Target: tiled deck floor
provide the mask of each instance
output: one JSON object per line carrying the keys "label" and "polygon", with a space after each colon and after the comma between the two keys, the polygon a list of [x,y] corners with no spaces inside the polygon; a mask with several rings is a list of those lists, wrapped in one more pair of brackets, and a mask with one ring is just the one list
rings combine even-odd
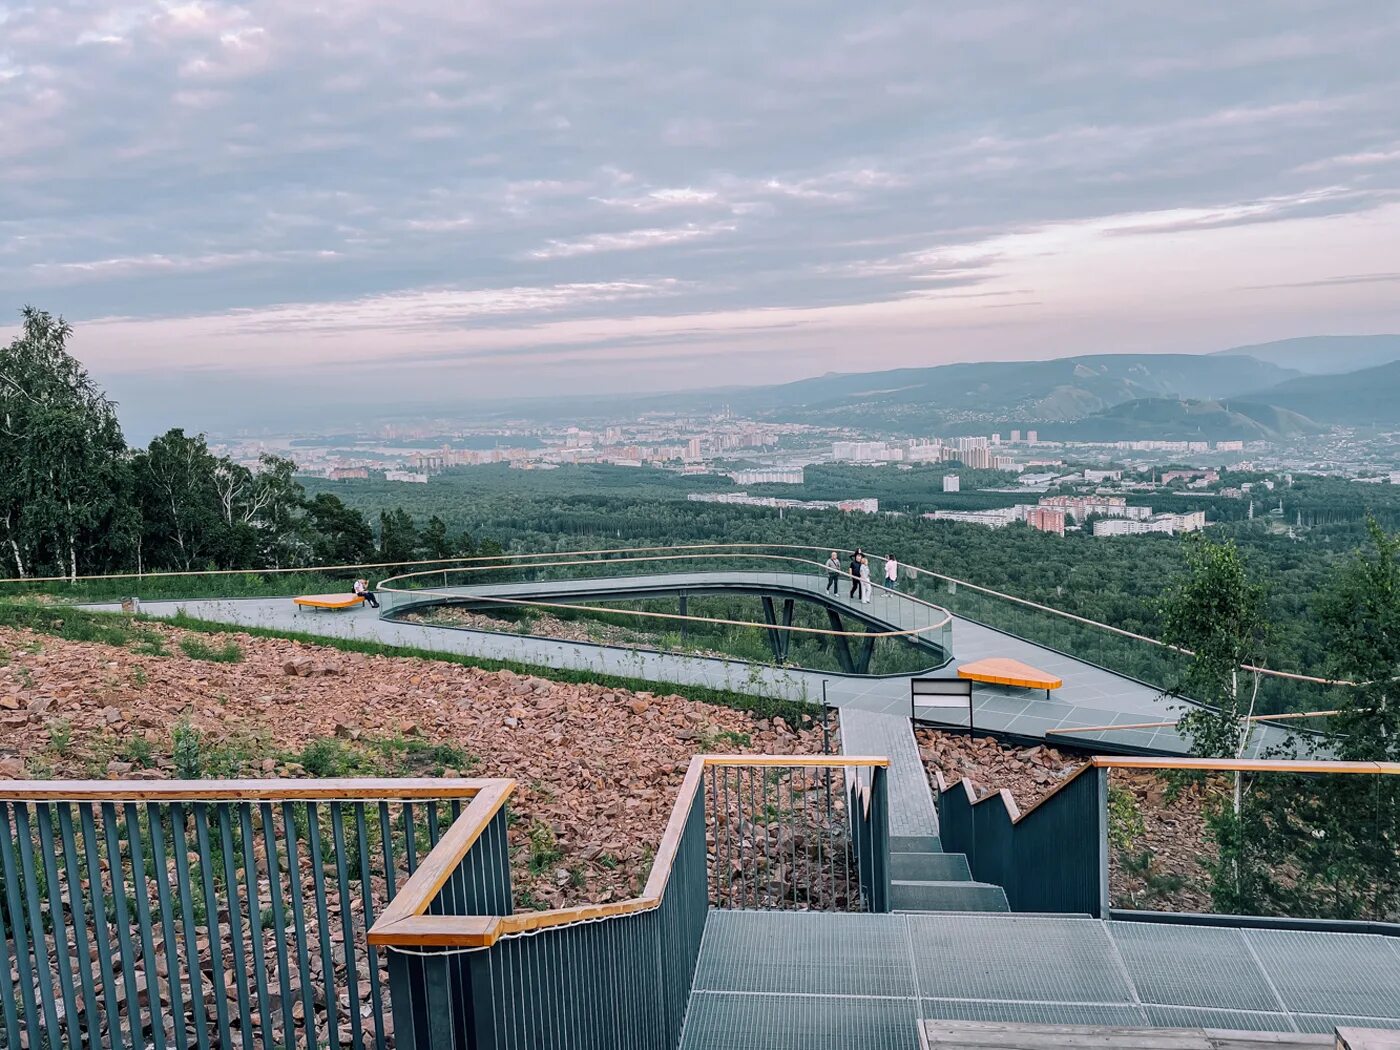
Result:
{"label": "tiled deck floor", "polygon": [[919,1018],[1326,1033],[1340,1025],[1400,1030],[1400,940],[1379,936],[1217,928],[1003,915],[843,915],[713,911],[707,926],[681,1050],[918,1050],[915,1021]]}

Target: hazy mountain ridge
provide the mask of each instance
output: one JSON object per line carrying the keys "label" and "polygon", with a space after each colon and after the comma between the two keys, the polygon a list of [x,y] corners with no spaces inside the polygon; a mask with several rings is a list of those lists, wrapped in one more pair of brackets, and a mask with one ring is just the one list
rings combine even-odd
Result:
{"label": "hazy mountain ridge", "polygon": [[1400,359],[1400,335],[1383,334],[1360,336],[1309,336],[1231,348],[1210,356],[1245,356],[1310,375],[1335,375],[1380,366]]}
{"label": "hazy mountain ridge", "polygon": [[1294,378],[1246,396],[1249,401],[1263,402],[1283,408],[1306,413],[1309,418],[1322,422],[1352,425],[1400,426],[1400,360],[1378,366],[1336,375],[1311,375]]}
{"label": "hazy mountain ridge", "polygon": [[849,418],[852,424],[893,429],[925,429],[959,417],[1015,420],[1030,423],[1073,420],[1128,401],[1157,397],[1212,399],[1229,397],[1294,377],[1298,373],[1249,358],[1211,355],[1142,355],[1093,355],[1037,361],[965,363],[884,372],[825,376],[772,387],[727,393],[728,402],[734,409],[812,423],[832,423]]}
{"label": "hazy mountain ridge", "polygon": [[1255,440],[1280,441],[1319,433],[1327,429],[1302,414],[1268,404],[1234,401],[1151,398],[1126,402],[1070,423],[1052,424],[1043,428],[1040,436],[1053,439],[1083,441],[1154,440],[1192,441]]}

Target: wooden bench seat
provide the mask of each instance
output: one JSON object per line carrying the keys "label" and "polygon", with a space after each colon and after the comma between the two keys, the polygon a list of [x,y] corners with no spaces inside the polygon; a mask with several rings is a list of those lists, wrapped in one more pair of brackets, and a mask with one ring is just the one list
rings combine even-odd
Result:
{"label": "wooden bench seat", "polygon": [[1062,687],[1063,680],[1022,662],[1008,658],[989,658],[962,664],[957,670],[960,678],[991,684],[1025,688],[1043,689],[1047,692]]}
{"label": "wooden bench seat", "polygon": [[338,594],[304,595],[293,598],[293,602],[297,607],[331,610],[340,610],[356,608],[364,604],[365,600],[362,596],[351,593],[347,594],[339,593]]}

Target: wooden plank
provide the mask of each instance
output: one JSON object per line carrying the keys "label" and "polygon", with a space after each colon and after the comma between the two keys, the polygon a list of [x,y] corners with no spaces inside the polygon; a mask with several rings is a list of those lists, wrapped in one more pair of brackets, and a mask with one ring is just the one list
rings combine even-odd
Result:
{"label": "wooden plank", "polygon": [[882,767],[889,767],[889,757],[877,756],[818,755],[736,755],[700,755],[707,767],[757,766],[766,767],[782,766],[812,768]]}
{"label": "wooden plank", "polygon": [[456,870],[464,856],[480,836],[496,813],[503,807],[515,784],[513,780],[491,781],[491,786],[477,794],[466,808],[441,837],[438,842],[382,913],[375,926],[391,926],[408,917],[423,915],[442,887]]}
{"label": "wooden plank", "polygon": [[921,1042],[925,1047],[976,1047],[982,1050],[1145,1050],[1279,1050],[1283,1048],[1320,1048],[1332,1046],[1332,1037],[1324,1035],[1182,1028],[1166,1029],[1107,1026],[1058,1025],[936,1020],[922,1020],[919,1026]]}
{"label": "wooden plank", "polygon": [[330,594],[297,596],[292,599],[295,605],[306,607],[328,609],[347,609],[361,605],[366,601],[362,595],[353,594]]}
{"label": "wooden plank", "polygon": [[0,781],[0,801],[150,801],[154,802],[195,801],[401,800],[471,798],[503,781],[484,778],[351,778],[305,779],[276,779],[164,781],[127,780],[37,781]]}
{"label": "wooden plank", "polygon": [[964,679],[1008,686],[1051,690],[1063,687],[1063,680],[1021,661],[1003,657],[992,657],[962,664],[958,669],[958,676]]}
{"label": "wooden plank", "polygon": [[681,839],[684,833],[695,797],[700,789],[707,760],[703,755],[692,758],[655,856],[642,896],[659,902],[667,883]]}
{"label": "wooden plank", "polygon": [[492,916],[424,916],[411,916],[386,924],[381,917],[369,932],[368,943],[377,947],[488,947],[498,939],[500,918]]}
{"label": "wooden plank", "polygon": [[1400,1031],[1349,1027],[1340,1027],[1335,1030],[1335,1045],[1338,1050],[1400,1050]]}

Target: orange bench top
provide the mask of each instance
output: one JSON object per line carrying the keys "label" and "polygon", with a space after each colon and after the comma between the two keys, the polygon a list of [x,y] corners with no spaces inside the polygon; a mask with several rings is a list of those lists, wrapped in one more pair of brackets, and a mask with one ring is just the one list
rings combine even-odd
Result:
{"label": "orange bench top", "polygon": [[959,677],[970,680],[1002,685],[1049,690],[1061,688],[1063,681],[1027,664],[1008,658],[988,658],[961,665],[958,669]]}
{"label": "orange bench top", "polygon": [[352,593],[348,594],[340,593],[336,594],[308,595],[294,597],[294,604],[307,607],[329,609],[345,609],[357,607],[365,601],[364,597]]}

